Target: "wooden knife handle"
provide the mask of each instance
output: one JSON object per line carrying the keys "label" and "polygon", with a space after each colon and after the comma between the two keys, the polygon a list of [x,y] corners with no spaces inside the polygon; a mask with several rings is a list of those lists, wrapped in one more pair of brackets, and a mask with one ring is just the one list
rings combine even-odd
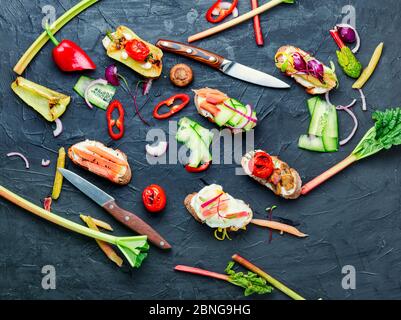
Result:
{"label": "wooden knife handle", "polygon": [[190,58],[216,69],[219,69],[223,62],[224,61],[224,57],[200,48],[182,43],[168,40],[160,39],[156,44],[157,47],[165,51],[178,54],[188,58]]}
{"label": "wooden knife handle", "polygon": [[117,205],[115,201],[109,201],[102,207],[116,219],[120,222],[125,225],[132,230],[139,234],[147,236],[149,241],[158,247],[162,249],[170,249],[171,245],[159,234],[149,225],[136,215],[128,211],[121,208]]}

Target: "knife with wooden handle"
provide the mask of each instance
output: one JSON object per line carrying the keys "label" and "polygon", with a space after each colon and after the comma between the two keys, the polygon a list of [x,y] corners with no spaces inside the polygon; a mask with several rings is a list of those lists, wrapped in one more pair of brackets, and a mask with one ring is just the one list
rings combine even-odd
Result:
{"label": "knife with wooden handle", "polygon": [[170,40],[160,39],[156,44],[156,46],[164,51],[173,53],[192,59],[209,66],[235,78],[255,84],[267,87],[278,88],[290,88],[290,86],[281,80],[263,72],[251,68],[225,58],[215,53],[205,50],[201,48]]}
{"label": "knife with wooden handle", "polygon": [[139,234],[147,236],[149,242],[162,249],[170,249],[171,245],[156,231],[149,225],[136,215],[133,213],[123,209],[118,206],[114,198],[88,181],[76,174],[66,169],[58,168],[62,175],[77,188],[86,195],[103,208],[117,220]]}

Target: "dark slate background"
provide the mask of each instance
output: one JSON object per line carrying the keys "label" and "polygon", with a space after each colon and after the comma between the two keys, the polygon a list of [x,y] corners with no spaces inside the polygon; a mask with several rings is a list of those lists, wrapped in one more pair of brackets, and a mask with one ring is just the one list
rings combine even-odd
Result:
{"label": "dark slate background", "polygon": [[[53,138],[53,126],[20,101],[9,88],[15,77],[12,68],[22,54],[41,31],[42,5],[53,4],[60,15],[77,1],[69,0],[1,1],[0,24],[0,71],[0,184],[38,204],[51,192],[58,148],[89,138],[98,140],[127,152],[133,171],[133,180],[128,187],[113,186],[107,181],[87,173],[68,162],[68,166],[111,194],[126,208],[132,210],[155,227],[174,247],[170,253],[153,248],[141,269],[118,268],[104,256],[93,240],[61,229],[0,199],[0,299],[242,299],[241,289],[219,281],[173,272],[175,264],[187,264],[222,272],[233,253],[240,253],[309,299],[371,299],[400,298],[401,273],[400,190],[401,150],[396,148],[355,165],[306,197],[293,202],[281,200],[245,176],[234,176],[235,165],[215,165],[203,175],[187,174],[180,165],[149,166],[145,160],[146,128],[133,114],[133,104],[120,88],[117,97],[123,101],[127,111],[126,136],[118,142],[111,141],[107,135],[104,111],[90,108],[71,90],[79,75],[60,73],[50,58],[51,44],[43,48],[24,74],[26,78],[72,96],[73,100],[62,118],[65,128],[61,137]],[[153,107],[160,99],[177,92],[191,92],[174,88],[167,77],[170,67],[179,62],[190,63],[196,76],[191,88],[215,87],[233,96],[255,105],[261,119],[256,131],[257,146],[279,156],[298,170],[306,182],[348,155],[371,124],[370,112],[399,104],[400,85],[399,68],[401,41],[399,35],[401,2],[397,0],[314,1],[301,0],[295,5],[282,5],[261,17],[266,40],[264,48],[258,48],[254,41],[252,21],[195,44],[284,79],[275,68],[273,58],[278,47],[288,43],[312,52],[325,63],[335,59],[335,45],[328,35],[328,30],[342,19],[341,8],[348,3],[356,6],[357,23],[363,42],[358,58],[366,65],[376,45],[384,40],[386,48],[379,68],[365,88],[369,112],[363,113],[359,105],[354,108],[360,121],[360,128],[351,143],[334,154],[314,154],[297,149],[297,138],[306,131],[309,121],[305,102],[308,97],[302,88],[294,84],[291,90],[282,91],[257,87],[225,76],[206,67],[171,54],[165,54],[163,75],[154,85],[151,98],[142,112],[150,120]],[[105,54],[100,42],[106,30],[124,23],[150,42],[162,37],[183,41],[190,35],[211,26],[204,20],[204,14],[213,1],[157,0],[102,0],[68,24],[57,36],[75,40],[93,57],[99,68],[91,76],[102,77],[104,68],[112,62]],[[250,203],[257,218],[265,218],[264,208],[278,204],[275,215],[298,221],[310,237],[304,240],[275,234],[272,243],[268,244],[268,231],[250,226],[248,232],[237,233],[232,241],[216,242],[211,230],[195,222],[182,205],[185,195],[204,187],[201,178],[208,183],[221,183],[228,192]],[[121,226],[66,181],[61,198],[53,204],[53,211],[78,223],[81,211],[114,224],[116,235],[132,235],[129,230]],[[160,183],[168,192],[168,206],[162,214],[149,214],[142,208],[141,191],[149,183]],[[351,87],[352,82],[338,70],[341,86],[331,96],[333,103],[344,104],[359,96]],[[44,291],[41,287],[41,267],[54,264],[57,272],[57,290]],[[341,269],[345,265],[354,265],[357,271],[357,290],[343,291]],[[21,151],[29,157],[32,169],[26,170],[20,160],[5,157],[9,151]],[[198,115],[191,104],[179,115],[192,117],[209,128],[214,127]],[[346,114],[341,114],[341,135],[347,135],[353,124]],[[133,83],[140,77],[119,64],[120,71]],[[270,295],[251,299],[287,299],[279,291]],[[240,1],[240,13],[250,10],[249,1]],[[50,168],[41,168],[41,158],[51,158]],[[154,126],[167,129],[167,122],[152,121]]]}

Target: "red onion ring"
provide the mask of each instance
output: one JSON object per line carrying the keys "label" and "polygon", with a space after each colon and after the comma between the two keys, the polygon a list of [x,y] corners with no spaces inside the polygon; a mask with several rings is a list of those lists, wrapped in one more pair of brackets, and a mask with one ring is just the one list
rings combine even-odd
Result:
{"label": "red onion ring", "polygon": [[48,159],[49,160],[42,159],[41,163],[42,167],[48,167],[50,165],[51,161]]}
{"label": "red onion ring", "polygon": [[352,118],[354,122],[354,127],[348,137],[341,141],[340,142],[340,146],[342,146],[346,144],[352,139],[356,132],[358,128],[358,122],[357,118],[353,112],[353,111],[349,109],[354,106],[357,101],[355,98],[352,103],[346,106],[339,106],[335,108],[338,110],[339,110],[347,112]]}
{"label": "red onion ring", "polygon": [[63,131],[63,126],[61,121],[58,117],[55,121],[56,125],[56,129],[53,132],[54,137],[56,137],[60,135]]}
{"label": "red onion ring", "polygon": [[361,97],[362,103],[362,109],[363,111],[367,111],[367,107],[366,98],[362,90],[363,89],[358,89],[359,92]]}
{"label": "red onion ring", "polygon": [[23,161],[24,159],[26,169],[29,169],[30,167],[30,165],[28,159],[22,154],[18,152],[11,152],[7,154],[7,157],[11,157],[16,156],[20,157]]}
{"label": "red onion ring", "polygon": [[109,84],[108,83],[108,81],[103,79],[98,79],[89,83],[88,87],[86,88],[84,96],[86,104],[92,109],[93,109],[93,105],[89,102],[88,98],[89,90],[94,86],[98,84],[105,85]]}
{"label": "red onion ring", "polygon": [[355,47],[351,50],[353,53],[357,53],[359,51],[361,42],[360,39],[360,37],[356,29],[352,26],[348,24],[338,24],[337,23],[336,28],[340,27],[343,28],[350,28],[355,32],[356,38],[356,43]]}

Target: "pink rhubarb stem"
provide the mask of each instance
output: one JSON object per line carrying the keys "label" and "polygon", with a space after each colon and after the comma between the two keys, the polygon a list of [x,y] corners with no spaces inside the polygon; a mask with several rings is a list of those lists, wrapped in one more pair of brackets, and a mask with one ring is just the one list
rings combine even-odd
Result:
{"label": "pink rhubarb stem", "polygon": [[174,270],[179,271],[195,274],[208,277],[226,281],[229,281],[229,279],[228,275],[222,274],[217,273],[201,269],[187,266],[182,265],[178,265],[176,266],[175,266]]}
{"label": "pink rhubarb stem", "polygon": [[352,154],[342,161],[325,172],[306,184],[302,187],[302,195],[305,195],[336,174],[343,170],[358,160],[355,155]]}
{"label": "pink rhubarb stem", "polygon": [[[261,26],[260,17],[259,15],[258,15],[253,18],[254,27],[255,39],[256,43],[258,46],[262,46],[264,45],[264,41],[263,34]],[[259,6],[258,0],[251,0],[252,11],[253,9],[257,9]]]}

